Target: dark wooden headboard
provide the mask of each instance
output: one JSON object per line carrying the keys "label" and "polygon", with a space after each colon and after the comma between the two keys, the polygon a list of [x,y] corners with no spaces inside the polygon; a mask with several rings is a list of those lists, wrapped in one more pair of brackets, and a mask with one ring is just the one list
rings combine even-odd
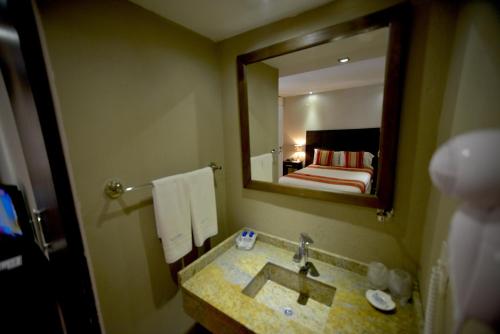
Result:
{"label": "dark wooden headboard", "polygon": [[365,151],[370,152],[377,157],[379,149],[380,128],[365,128],[361,129],[324,130],[310,131],[306,131],[306,166],[312,163],[315,148],[338,151]]}
{"label": "dark wooden headboard", "polygon": [[[364,128],[360,129],[325,130],[310,131],[306,131],[306,156],[305,158],[306,166],[312,163],[315,148],[338,151],[363,151],[370,152],[375,156],[373,159],[372,164],[374,168],[374,183],[375,182],[378,170],[378,158],[380,135],[380,128]],[[375,184],[372,185],[372,190],[374,190]]]}

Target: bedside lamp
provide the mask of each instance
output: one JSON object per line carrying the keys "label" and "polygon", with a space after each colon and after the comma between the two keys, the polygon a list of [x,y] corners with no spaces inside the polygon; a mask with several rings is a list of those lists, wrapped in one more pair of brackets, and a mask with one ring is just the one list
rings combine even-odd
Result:
{"label": "bedside lamp", "polygon": [[296,144],[294,146],[294,152],[295,152],[292,157],[294,161],[299,161],[303,162],[305,159],[305,150],[304,152],[305,146],[306,145]]}

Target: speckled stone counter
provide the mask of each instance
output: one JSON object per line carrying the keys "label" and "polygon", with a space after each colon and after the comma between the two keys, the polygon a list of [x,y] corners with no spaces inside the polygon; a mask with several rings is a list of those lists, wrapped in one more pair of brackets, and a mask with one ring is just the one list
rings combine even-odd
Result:
{"label": "speckled stone counter", "polygon": [[[314,249],[310,250],[310,261],[314,263],[320,274],[314,279],[336,288],[332,306],[328,307],[310,299],[305,306],[298,304],[286,289],[277,284],[266,284],[254,299],[241,292],[269,261],[284,268],[297,272],[299,268],[292,260],[295,243],[259,232],[259,237],[252,251],[239,250],[234,245],[235,234],[223,242],[179,273],[179,280],[182,287],[185,308],[188,314],[215,333],[249,332],[264,333],[418,333],[420,321],[420,303],[417,289],[415,289],[412,302],[404,306],[398,305],[396,311],[388,314],[380,312],[373,308],[364,297],[365,292],[369,287],[366,277],[366,265],[329,253]],[[287,306],[293,310],[293,316],[285,315],[284,310]]]}

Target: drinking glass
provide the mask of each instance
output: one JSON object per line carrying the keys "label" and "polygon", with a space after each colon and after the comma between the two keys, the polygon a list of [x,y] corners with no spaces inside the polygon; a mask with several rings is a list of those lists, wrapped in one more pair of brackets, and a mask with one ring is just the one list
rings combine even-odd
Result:
{"label": "drinking glass", "polygon": [[400,305],[405,305],[408,301],[412,295],[412,281],[411,277],[409,273],[403,270],[399,269],[394,269],[389,272],[389,278],[388,282],[390,291],[395,300],[399,300]]}
{"label": "drinking glass", "polygon": [[371,287],[375,289],[382,290],[386,289],[388,285],[388,270],[386,266],[382,263],[378,262],[371,262],[368,267],[367,277]]}

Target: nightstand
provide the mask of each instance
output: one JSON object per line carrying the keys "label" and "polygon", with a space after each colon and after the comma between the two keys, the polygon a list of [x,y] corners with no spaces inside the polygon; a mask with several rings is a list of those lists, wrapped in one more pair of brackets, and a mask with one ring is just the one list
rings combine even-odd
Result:
{"label": "nightstand", "polygon": [[295,171],[303,168],[303,163],[300,161],[283,161],[283,175],[286,175]]}

